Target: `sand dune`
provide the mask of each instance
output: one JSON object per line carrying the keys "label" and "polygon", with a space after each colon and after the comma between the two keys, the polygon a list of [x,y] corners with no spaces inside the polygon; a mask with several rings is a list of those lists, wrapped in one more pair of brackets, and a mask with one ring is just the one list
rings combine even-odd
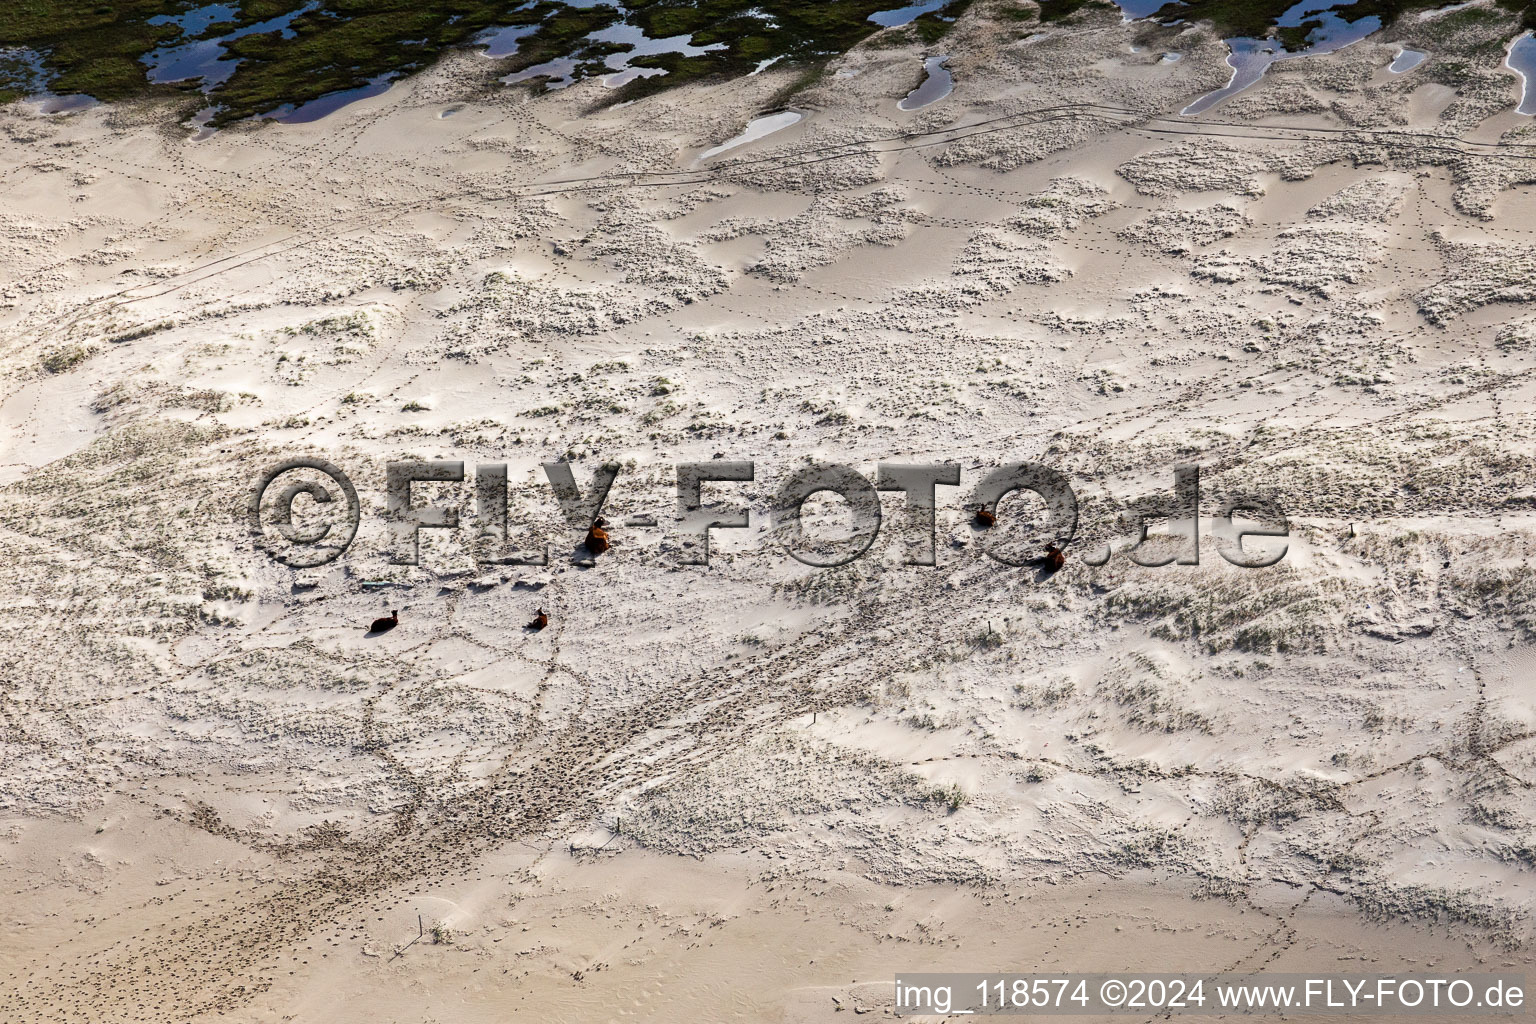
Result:
{"label": "sand dune", "polygon": [[[8,921],[0,945],[0,1017],[7,1021],[672,1019],[819,1020],[848,1008],[886,1010],[897,970],[1307,970],[1530,965],[1536,749],[1532,338],[1536,338],[1536,135],[1492,36],[1415,18],[1334,55],[1278,62],[1254,88],[1194,119],[1175,113],[1229,78],[1221,42],[1196,25],[1156,29],[1092,9],[1043,34],[975,7],[944,42],[955,92],[918,112],[897,109],[930,55],[910,47],[859,46],[786,101],[799,72],[777,68],[596,111],[597,79],[549,94],[496,86],[467,54],[308,125],[235,125],[194,141],[156,105],[112,104],[64,116],[0,109],[0,419],[5,671],[0,672],[0,865]],[[774,544],[772,496],[807,460],[852,464],[958,462],[963,485],[939,489],[936,567],[902,565],[913,532],[901,495],[887,494],[880,539],[853,565],[813,570]],[[1205,514],[1246,489],[1277,495],[1290,519],[1289,553],[1267,570],[1227,565],[1206,529],[1200,565],[1085,564],[1187,463],[1201,464]],[[356,541],[335,563],[293,570],[252,544],[245,503],[264,469],[307,454],[344,469],[363,505]],[[1056,575],[989,560],[966,497],[990,469],[1019,460],[1049,464],[1073,481],[1081,527]],[[709,492],[753,508],[751,528],[713,533],[709,566],[688,565],[677,523],[676,463],[755,460],[756,479]],[[469,481],[415,485],[416,502],[461,507],[462,530],[424,530],[419,566],[391,563],[384,464],[405,458],[465,461]],[[511,537],[542,537],[547,566],[476,561],[475,466],[507,464]],[[584,488],[605,461],[621,466],[606,505],[613,549],[589,560],[538,467],[558,459]],[[701,162],[763,111],[788,105],[801,121]],[[1034,551],[1045,535],[1023,499],[1006,503],[998,530]],[[839,505],[817,498],[807,529],[846,529]],[[1432,54],[1410,74],[1386,70],[1404,44]],[[303,525],[340,511],[302,501]],[[398,627],[364,636],[392,608]]]}

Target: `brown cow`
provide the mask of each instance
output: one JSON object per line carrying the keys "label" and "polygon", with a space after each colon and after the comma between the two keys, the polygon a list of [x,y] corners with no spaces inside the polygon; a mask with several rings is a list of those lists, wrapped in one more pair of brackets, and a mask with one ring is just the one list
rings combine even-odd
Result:
{"label": "brown cow", "polygon": [[1054,544],[1049,544],[1043,561],[1048,571],[1052,573],[1059,571],[1064,566],[1065,558],[1064,553]]}
{"label": "brown cow", "polygon": [[608,532],[604,528],[607,522],[601,518],[597,518],[594,522],[585,539],[584,544],[589,553],[595,556],[603,553],[610,548],[610,540]]}

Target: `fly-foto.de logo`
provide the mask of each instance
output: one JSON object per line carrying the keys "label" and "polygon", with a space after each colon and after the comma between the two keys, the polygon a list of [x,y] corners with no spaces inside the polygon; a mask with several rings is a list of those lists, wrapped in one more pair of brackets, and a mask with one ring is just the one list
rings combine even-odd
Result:
{"label": "fly-foto.de logo", "polygon": [[[939,489],[961,486],[961,466],[953,463],[878,463],[873,481],[852,466],[813,464],[786,475],[772,497],[770,538],[790,557],[808,566],[827,568],[851,563],[869,551],[884,526],[880,492],[899,493],[904,565],[937,567],[937,517]],[[508,467],[505,463],[476,464],[471,481],[461,460],[387,462],[385,516],[391,537],[390,559],[397,564],[419,565],[421,530],[460,530],[460,512],[456,505],[419,503],[411,490],[417,482],[472,486],[475,505],[471,544],[477,562],[501,565],[547,565],[550,539],[510,528]],[[296,569],[322,565],[338,559],[355,540],[362,515],[357,490],[342,469],[321,458],[287,459],[264,472],[250,495],[249,520],[254,542],[276,560]],[[963,502],[986,556],[1005,566],[1035,566],[1051,573],[1063,567],[1079,528],[1078,500],[1068,479],[1055,469],[1035,463],[1012,463],[987,471]],[[1116,522],[1124,540],[1083,547],[1075,556],[1087,565],[1100,566],[1119,556],[1141,566],[1199,565],[1201,528],[1200,470],[1196,464],[1175,467],[1172,491],[1135,502]],[[676,464],[676,520],[670,524],[680,564],[708,565],[712,532],[750,528],[754,510],[742,498],[741,486],[758,481],[755,461],[718,461]],[[1246,569],[1273,566],[1286,555],[1288,544],[1271,540],[1244,547],[1244,538],[1285,538],[1290,527],[1279,501],[1269,494],[1227,494],[1206,524],[1222,559]],[[608,551],[616,529],[602,514],[621,469],[616,463],[598,466],[583,489],[571,463],[557,462],[541,466],[554,501],[567,527],[585,537],[581,546],[591,558]],[[809,498],[827,492],[844,502],[853,526],[841,536],[825,538],[805,528],[803,513]],[[1028,530],[1008,529],[1007,512],[1025,504],[1003,500],[1023,491],[1043,502],[1043,515],[1030,520]],[[318,505],[347,507],[329,522],[295,523],[295,507],[303,495]],[[624,527],[657,527],[653,516],[632,516]]]}

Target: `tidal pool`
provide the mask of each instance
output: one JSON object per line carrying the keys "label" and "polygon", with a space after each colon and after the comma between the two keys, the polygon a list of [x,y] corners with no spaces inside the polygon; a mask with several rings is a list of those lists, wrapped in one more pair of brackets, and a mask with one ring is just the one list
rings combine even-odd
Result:
{"label": "tidal pool", "polygon": [[531,66],[515,73],[504,76],[499,80],[506,84],[515,84],[542,76],[547,77],[546,89],[562,89],[574,83],[574,77],[581,64],[573,58],[562,57]]}
{"label": "tidal pool", "polygon": [[797,123],[805,116],[799,111],[787,110],[761,116],[750,121],[743,132],[731,139],[704,152],[698,157],[698,161],[704,161],[728,151],[767,136]]}
{"label": "tidal pool", "polygon": [[939,10],[948,4],[951,0],[922,0],[924,1],[899,8],[875,12],[867,19],[883,27],[899,27],[907,24],[924,14]]}
{"label": "tidal pool", "polygon": [[1468,8],[1474,5],[1479,0],[1466,0],[1466,1],[1435,9],[1421,12],[1418,17],[1420,21],[1429,21],[1447,14]]}
{"label": "tidal pool", "polygon": [[87,95],[79,94],[60,96],[44,93],[26,97],[25,102],[33,107],[40,114],[67,114],[93,108],[100,105],[100,101]]}
{"label": "tidal pool", "polygon": [[210,4],[175,15],[160,15],[148,19],[147,24],[152,25],[175,24],[188,36],[193,37],[202,35],[214,24],[221,22],[234,22],[238,16],[238,5],[228,4]]}
{"label": "tidal pool", "polygon": [[1528,116],[1536,116],[1536,33],[1529,31],[1517,38],[1511,45],[1506,60],[1506,65],[1516,72],[1522,79],[1522,99],[1516,109],[1517,113]]}
{"label": "tidal pool", "polygon": [[0,90],[22,94],[22,103],[38,114],[67,114],[98,106],[100,101],[86,94],[55,95],[48,88],[51,76],[45,68],[42,55],[26,47],[0,47]]}
{"label": "tidal pool", "polygon": [[392,72],[373,77],[365,86],[334,92],[296,106],[288,105],[266,115],[282,123],[291,124],[310,123],[321,119],[354,102],[384,93],[390,88],[396,76]]}
{"label": "tidal pool", "polygon": [[1388,67],[1389,71],[1396,74],[1406,73],[1417,67],[1427,58],[1427,54],[1421,51],[1403,48]]}
{"label": "tidal pool", "polygon": [[945,54],[924,59],[925,77],[921,83],[898,102],[898,108],[904,111],[911,111],[924,107],[949,95],[953,90],[953,76],[944,65],[948,58]]}
{"label": "tidal pool", "polygon": [[42,55],[29,48],[21,47],[0,47],[0,89],[28,94],[45,94],[50,76],[45,70]]}
{"label": "tidal pool", "polygon": [[1116,4],[1122,11],[1123,19],[1127,21],[1148,18],[1165,5],[1165,0],[1115,0]]}
{"label": "tidal pool", "polygon": [[541,26],[536,24],[499,27],[488,30],[476,38],[475,45],[483,47],[483,55],[492,59],[500,59],[511,56],[517,52],[520,39],[537,31]]}

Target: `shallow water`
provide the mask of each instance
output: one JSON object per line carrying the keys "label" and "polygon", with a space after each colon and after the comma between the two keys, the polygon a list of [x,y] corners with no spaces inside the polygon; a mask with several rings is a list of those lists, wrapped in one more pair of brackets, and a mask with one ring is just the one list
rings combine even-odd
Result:
{"label": "shallow water", "polygon": [[795,124],[804,118],[803,112],[789,110],[761,116],[750,121],[743,132],[731,139],[700,154],[698,160],[703,161],[738,147],[762,138]]}
{"label": "shallow water", "polygon": [[946,97],[953,91],[953,76],[944,65],[948,57],[943,55],[926,58],[923,64],[926,74],[924,80],[914,89],[898,102],[898,108],[904,111],[910,111],[919,109]]}
{"label": "shallow water", "polygon": [[640,27],[627,23],[622,23],[587,35],[586,39],[617,44],[629,44],[632,48],[624,52],[612,54],[605,59],[605,64],[617,73],[603,77],[603,84],[612,88],[619,87],[638,77],[648,77],[666,74],[663,68],[632,68],[629,63],[634,57],[672,52],[691,57],[727,48],[726,43],[712,43],[703,47],[690,44],[691,34],[683,34],[662,38],[650,38]]}
{"label": "shallow water", "polygon": [[884,27],[898,27],[908,24],[920,16],[943,8],[951,0],[923,0],[921,2],[890,10],[878,11],[870,15],[868,20]]}
{"label": "shallow water", "polygon": [[1404,48],[1397,56],[1388,67],[1389,72],[1399,74],[1408,72],[1419,66],[1427,57],[1425,52]]}
{"label": "shallow water", "polygon": [[1421,12],[1418,17],[1420,21],[1428,21],[1450,13],[1468,8],[1474,5],[1479,0],[1466,0],[1466,2],[1457,3],[1444,7]]}
{"label": "shallow water", "polygon": [[228,4],[210,4],[176,15],[161,15],[147,19],[147,24],[154,26],[173,24],[178,26],[189,36],[200,36],[214,24],[225,21],[232,22],[238,17],[238,5]]}
{"label": "shallow water", "polygon": [[1125,20],[1135,20],[1149,17],[1165,5],[1166,0],[1114,0],[1122,11]]}
{"label": "shallow water", "polygon": [[[146,77],[152,82],[162,84],[197,80],[201,90],[206,94],[230,79],[240,64],[240,59],[227,56],[227,43],[247,35],[277,32],[284,39],[298,38],[292,26],[296,19],[319,8],[321,0],[311,0],[294,11],[211,38],[191,41],[153,51],[140,59],[147,67]],[[386,72],[370,79],[366,85],[339,91],[299,104],[286,104],[264,115],[285,123],[306,123],[318,120],[353,102],[383,93],[398,76],[397,72]],[[205,32],[215,25],[236,19],[239,9],[235,4],[208,4],[174,16],[164,15],[149,19],[149,25],[176,24],[192,37]],[[209,125],[217,110],[214,105],[199,111],[188,125],[195,129],[194,141],[206,138],[215,131]]]}
{"label": "shallow water", "polygon": [[499,80],[506,84],[515,84],[542,76],[547,76],[549,80],[546,84],[547,89],[562,89],[574,83],[574,76],[580,65],[574,58],[562,57],[532,66],[515,73],[504,76]]}
{"label": "shallow water", "polygon": [[195,129],[192,139],[194,142],[203,140],[217,133],[210,125],[217,112],[217,108],[210,105],[199,110],[189,121],[184,123],[184,127]]}
{"label": "shallow water", "polygon": [[[211,39],[193,41],[152,51],[139,59],[147,66],[147,76],[152,83],[163,84],[199,79],[204,92],[228,80],[241,62],[236,58],[225,58],[227,42],[244,36],[278,31],[284,39],[296,38],[290,25],[300,16],[316,9],[320,0],[313,0],[297,10]],[[222,20],[229,20],[225,12],[233,12],[234,8],[224,5],[208,5],[175,18],[164,16],[150,20],[151,24],[172,22],[200,27],[199,32]]]}
{"label": "shallow water", "polygon": [[515,54],[519,47],[519,41],[524,37],[538,30],[538,24],[501,27],[490,29],[477,38],[475,45],[482,47],[484,56],[493,59],[501,59]]}
{"label": "shallow water", "polygon": [[45,93],[49,76],[45,69],[42,55],[27,47],[0,47],[0,87],[24,93]]}
{"label": "shallow water", "polygon": [[1528,31],[1512,43],[1505,63],[1521,77],[1523,85],[1521,102],[1516,109],[1517,113],[1529,116],[1536,116],[1536,33]]}
{"label": "shallow water", "polygon": [[1272,63],[1284,52],[1274,40],[1259,40],[1248,37],[1237,37],[1226,41],[1229,51],[1226,62],[1234,70],[1227,86],[1203,96],[1180,111],[1181,115],[1196,115],[1245,90],[1258,82]]}
{"label": "shallow water", "polygon": [[334,92],[299,105],[280,108],[267,116],[286,124],[310,123],[321,119],[354,102],[384,93],[390,88],[395,77],[392,72],[373,77],[366,86]]}
{"label": "shallow water", "polygon": [[[664,53],[676,53],[689,57],[727,48],[726,43],[714,43],[697,47],[690,43],[691,34],[683,34],[662,38],[651,38],[638,26],[625,22],[588,34],[582,38],[581,46],[594,42],[628,45],[631,49],[609,55],[603,62],[613,72],[602,77],[603,85],[612,88],[617,88],[637,78],[664,75],[666,71],[660,68],[631,67],[630,62],[634,57]],[[500,78],[503,83],[514,84],[542,76],[549,76],[548,88],[559,89],[572,85],[582,62],[568,56],[553,59]]]}
{"label": "shallow water", "polygon": [[76,94],[65,96],[58,96],[46,93],[26,97],[25,102],[33,107],[40,114],[67,114],[93,108],[100,105],[100,101],[88,95]]}
{"label": "shallow water", "polygon": [[1320,56],[1335,52],[1362,40],[1381,29],[1381,19],[1373,15],[1349,23],[1335,9],[1349,6],[1345,4],[1331,6],[1318,0],[1301,0],[1276,20],[1281,27],[1298,27],[1306,21],[1315,20],[1322,23],[1309,33],[1305,50],[1287,51],[1277,38],[1237,37],[1226,40],[1229,50],[1227,62],[1233,69],[1233,75],[1227,86],[1201,97],[1180,112],[1183,116],[1199,114],[1253,86],[1261,79],[1271,64],[1279,60],[1303,56]]}
{"label": "shallow water", "polygon": [[59,96],[51,92],[48,87],[51,77],[45,68],[42,55],[26,47],[0,47],[0,87],[23,94],[23,103],[33,111],[40,114],[67,114],[99,106],[99,101],[90,96],[82,94]]}

